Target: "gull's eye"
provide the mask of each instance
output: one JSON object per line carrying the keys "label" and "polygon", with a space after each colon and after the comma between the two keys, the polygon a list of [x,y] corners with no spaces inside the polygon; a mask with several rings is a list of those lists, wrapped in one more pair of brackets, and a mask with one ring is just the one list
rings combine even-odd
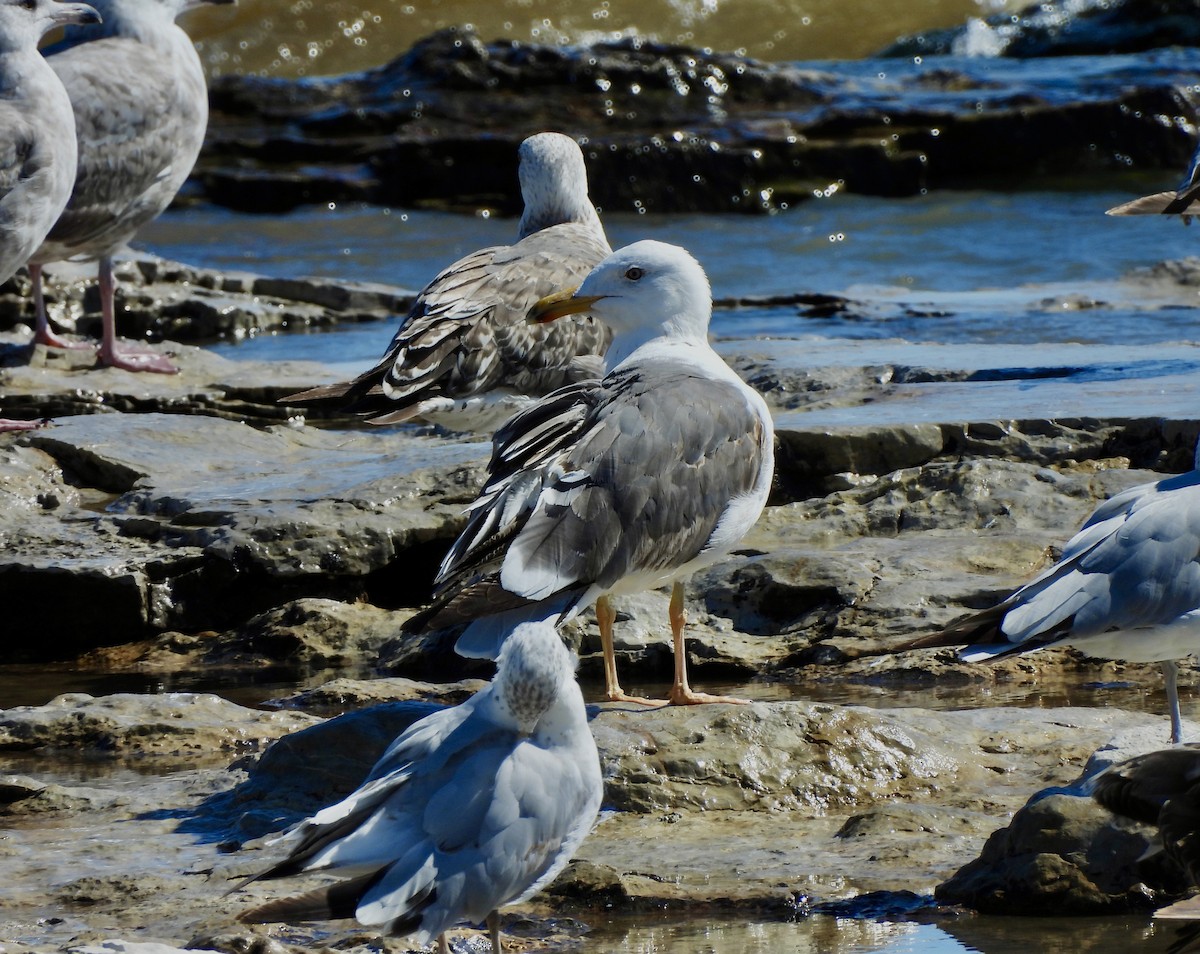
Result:
{"label": "gull's eye", "polygon": [[644,276],[644,270],[636,266],[628,268],[624,275],[629,281],[638,281]]}

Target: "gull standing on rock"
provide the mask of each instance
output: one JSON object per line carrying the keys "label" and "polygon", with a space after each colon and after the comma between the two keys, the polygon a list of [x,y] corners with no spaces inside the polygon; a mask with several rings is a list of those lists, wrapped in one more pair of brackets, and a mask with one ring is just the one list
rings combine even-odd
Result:
{"label": "gull standing on rock", "polygon": [[[73,113],[65,88],[38,50],[38,42],[47,31],[66,24],[98,23],[101,17],[92,6],[55,0],[0,0],[0,282],[7,281],[28,259],[57,220],[71,194],[77,158]],[[41,426],[41,422],[0,420],[0,431],[24,430]]]}
{"label": "gull standing on rock", "polygon": [[1161,662],[1170,711],[1172,744],[1182,741],[1182,725],[1178,697],[1176,660],[1200,651],[1200,445],[1193,471],[1124,490],[1097,507],[1077,534],[1066,545],[1060,559],[995,607],[960,620],[941,632],[907,643],[900,650],[966,645],[960,658],[971,663],[1057,645],[1072,645],[1090,656],[1139,662]]}
{"label": "gull standing on rock", "polygon": [[29,261],[37,313],[36,342],[57,347],[83,347],[56,336],[49,327],[42,292],[42,265],[68,259],[98,262],[103,331],[99,354],[102,364],[127,370],[174,373],[178,370],[166,357],[149,350],[118,350],[115,322],[113,257],[140,229],[166,209],[190,173],[202,146],[208,119],[208,96],[201,63],[190,38],[174,21],[183,12],[206,3],[231,3],[235,0],[94,0],[104,19],[103,25],[74,31],[61,48],[49,50],[48,61],[65,86],[74,111],[79,157],[73,193],[63,214]]}
{"label": "gull standing on rock", "polygon": [[422,945],[437,938],[440,952],[449,952],[445,931],[459,921],[488,924],[494,954],[500,954],[498,909],[527,900],[555,878],[594,825],[604,791],[599,759],[574,671],[576,660],[549,623],[527,623],[517,626],[506,641],[492,683],[459,706],[442,710],[412,725],[387,750],[360,789],[297,826],[279,841],[292,845],[289,857],[252,880],[277,878],[302,872],[346,868],[353,878],[299,896],[270,902],[241,915],[247,923],[356,917],[361,923],[400,935],[413,933]]}
{"label": "gull standing on rock", "polygon": [[307,404],[338,401],[373,424],[397,423],[418,417],[455,428],[491,430],[532,398],[577,381],[599,377],[603,372],[602,356],[612,335],[592,318],[582,315],[549,328],[529,325],[524,319],[530,307],[541,297],[574,285],[611,252],[595,208],[590,200],[583,154],[573,139],[559,133],[542,133],[527,138],[519,148],[519,175],[524,207],[516,245],[485,248],[460,259],[442,271],[420,293],[379,363],[352,381],[318,387],[282,398],[281,403]]}
{"label": "gull standing on rock", "polygon": [[741,380],[710,347],[707,336],[712,304],[708,280],[699,264],[684,249],[647,240],[619,250],[594,269],[577,290],[546,298],[530,312],[530,321],[548,321],[587,310],[614,330],[604,379],[567,386],[514,416],[495,436],[487,480],[462,533],[439,568],[433,606],[410,622],[410,628],[470,622],[455,646],[459,654],[494,658],[514,621],[524,619],[567,620],[595,601],[605,661],[607,699],[647,702],[624,694],[617,680],[611,634],[615,615],[607,596],[672,585],[670,613],[676,674],[667,702],[678,704],[739,700],[693,693],[687,681],[682,579],[725,556],[757,521],[771,489],[774,459],[772,419],[763,398]]}

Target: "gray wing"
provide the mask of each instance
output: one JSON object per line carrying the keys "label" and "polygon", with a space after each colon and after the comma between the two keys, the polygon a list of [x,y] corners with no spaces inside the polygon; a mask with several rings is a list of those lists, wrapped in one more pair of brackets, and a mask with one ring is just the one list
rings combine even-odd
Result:
{"label": "gray wing", "polygon": [[1102,505],[1064,550],[1064,559],[1009,597],[1003,629],[1011,641],[1044,640],[1050,635],[1078,637],[1166,623],[1200,607],[1200,473],[1194,471],[1147,487],[1133,488]]}
{"label": "gray wing", "polygon": [[[4,281],[23,265],[28,256],[41,240],[41,235],[31,241],[28,230],[37,223],[21,186],[39,172],[44,156],[37,148],[37,131],[19,111],[9,104],[0,102],[0,281]],[[42,236],[48,223],[41,225]]]}
{"label": "gray wing", "polygon": [[763,462],[764,428],[757,414],[735,383],[698,379],[691,371],[663,363],[647,368],[632,366],[592,384],[564,390],[517,416],[497,436],[487,485],[438,575],[437,591],[446,615],[434,617],[439,623],[502,611],[568,591],[597,585],[606,589],[630,573],[670,571],[702,554],[729,502],[755,488]]}
{"label": "gray wing", "polygon": [[191,77],[181,76],[172,60],[133,39],[113,37],[71,47],[48,60],[72,97],[79,147],[79,166],[71,201],[46,240],[67,252],[112,250],[103,246],[124,242],[141,226],[164,210],[191,169],[207,118],[207,99],[196,100],[196,90],[184,89],[192,95],[181,95],[181,84],[188,88]]}
{"label": "gray wing", "polygon": [[531,306],[541,297],[578,284],[611,251],[601,235],[589,228],[569,222],[532,234],[515,245],[481,249],[447,267],[422,291],[380,362],[353,382],[314,389],[282,400],[301,403],[334,398],[349,401],[347,409],[380,424],[402,421],[419,413],[419,402],[434,397],[464,398],[501,388],[538,397],[595,372],[595,365],[580,364],[578,357],[603,354],[612,338],[609,330],[588,316],[576,316],[546,325],[529,325],[525,318]]}

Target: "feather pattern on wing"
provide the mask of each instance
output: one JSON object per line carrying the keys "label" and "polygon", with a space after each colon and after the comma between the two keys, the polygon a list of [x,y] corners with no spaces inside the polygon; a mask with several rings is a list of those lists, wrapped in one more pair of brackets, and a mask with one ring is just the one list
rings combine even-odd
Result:
{"label": "feather pattern on wing", "polygon": [[[490,612],[548,599],[559,593],[612,588],[629,575],[667,579],[703,554],[731,502],[754,491],[768,457],[762,446],[766,436],[758,413],[735,382],[699,377],[689,364],[659,361],[651,374],[632,361],[597,382],[562,389],[513,419],[496,435],[487,484],[472,508],[467,525],[443,563],[436,584],[438,597],[450,596],[434,623],[473,618],[485,609]],[[496,603],[507,592],[507,606]]]}
{"label": "feather pattern on wing", "polygon": [[[1108,650],[1097,651],[1097,642],[1115,633],[1167,629],[1200,609],[1200,471],[1194,471],[1129,489],[1102,503],[1065,547],[1061,559],[994,607],[954,623],[943,632],[911,642],[905,648],[971,644],[982,657],[1026,651],[1056,642],[1076,644],[1086,651],[1108,656]],[[1159,651],[1148,644],[1142,648],[1136,636],[1125,639],[1117,658],[1152,660],[1177,657],[1187,652]]]}
{"label": "feather pattern on wing", "polygon": [[115,251],[140,229],[166,209],[190,173],[202,145],[208,117],[208,99],[202,67],[189,37],[164,14],[150,18],[153,5],[147,5],[143,35],[104,36],[50,53],[48,61],[71,95],[79,147],[78,170],[70,203],[33,259],[41,264],[69,258],[95,258]]}
{"label": "feather pattern on wing", "polygon": [[608,329],[586,315],[548,325],[529,325],[525,319],[529,308],[543,296],[577,284],[610,251],[602,232],[570,221],[535,232],[514,245],[486,248],[470,254],[446,268],[421,292],[379,363],[351,382],[320,387],[284,398],[285,402],[302,404],[331,399],[346,401],[346,409],[378,424],[399,422],[426,412],[423,403],[443,399],[456,401],[500,389],[516,394],[540,396],[572,382],[597,376],[599,365],[578,362],[579,356],[602,355],[612,337]]}
{"label": "feather pattern on wing", "polygon": [[560,871],[594,823],[603,791],[599,760],[574,672],[574,659],[549,624],[524,624],[509,637],[493,683],[460,706],[439,712],[411,726],[385,753],[359,791],[313,816],[279,841],[291,847],[290,855],[263,873],[263,879],[325,868],[343,870],[355,877],[352,899],[344,887],[331,900],[329,887],[262,906],[243,916],[256,921],[272,916],[327,916],[335,910],[396,933],[414,930],[424,944],[460,920],[481,921],[498,908],[527,898]]}

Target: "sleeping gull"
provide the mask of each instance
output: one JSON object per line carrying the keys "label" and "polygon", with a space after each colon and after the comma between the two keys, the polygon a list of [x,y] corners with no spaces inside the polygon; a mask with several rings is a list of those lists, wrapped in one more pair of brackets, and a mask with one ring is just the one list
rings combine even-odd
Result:
{"label": "sleeping gull", "polygon": [[1146,214],[1183,215],[1185,224],[1190,222],[1191,216],[1200,212],[1200,207],[1192,208],[1193,203],[1200,199],[1200,145],[1198,145],[1190,161],[1188,170],[1184,178],[1175,191],[1161,192],[1135,199],[1107,210],[1106,214],[1117,216]]}
{"label": "sleeping gull", "polygon": [[1162,663],[1170,711],[1172,743],[1181,741],[1182,727],[1178,697],[1176,660],[1200,651],[1200,446],[1193,471],[1127,489],[1100,505],[1065,547],[1060,560],[992,608],[959,621],[939,633],[910,642],[901,649],[967,645],[961,654],[965,661],[979,661],[1056,645],[1070,645],[1099,658]]}
{"label": "sleeping gull", "polygon": [[672,584],[670,613],[676,674],[668,701],[677,704],[736,700],[693,693],[687,683],[682,579],[729,553],[756,521],[767,500],[773,473],[773,424],[764,400],[729,368],[707,343],[712,296],[702,267],[683,249],[647,240],[618,251],[594,269],[576,291],[549,297],[533,308],[531,320],[547,321],[587,310],[614,330],[607,358],[611,369],[602,380],[566,386],[513,417],[495,436],[487,480],[462,533],[443,561],[435,585],[435,603],[412,624],[442,626],[471,620],[455,647],[462,655],[494,657],[514,619],[568,619],[595,601],[604,654],[607,699],[640,701],[624,694],[617,681],[612,641],[613,610],[607,597]]}
{"label": "sleeping gull", "polygon": [[38,318],[35,341],[57,347],[79,347],[50,331],[42,293],[42,265],[63,260],[98,260],[103,333],[99,354],[103,364],[128,370],[173,373],[178,369],[165,357],[152,351],[118,351],[115,324],[113,255],[168,206],[191,171],[204,139],[208,114],[207,90],[200,60],[187,34],[173,22],[178,15],[203,3],[229,3],[235,0],[94,0],[104,19],[103,26],[78,31],[61,50],[49,50],[49,62],[62,81],[73,104],[79,148],[78,170],[71,199],[61,217],[29,261]]}
{"label": "sleeping gull", "polygon": [[505,642],[492,683],[459,706],[442,710],[415,723],[392,744],[357,791],[303,822],[278,841],[291,845],[290,856],[253,880],[282,877],[304,871],[350,868],[353,878],[295,897],[270,902],[241,916],[250,923],[351,917],[394,934],[414,933],[422,945],[437,937],[441,952],[449,952],[444,932],[458,921],[488,922],[495,954],[500,952],[498,909],[531,898],[561,871],[595,823],[603,792],[599,759],[574,671],[576,660],[549,623],[519,624]]}
{"label": "sleeping gull", "polygon": [[[62,25],[99,22],[99,13],[87,4],[39,0],[32,3],[19,0],[0,0],[0,282],[7,281],[39,246],[67,203],[75,176],[76,144],[71,105],[63,85],[37,49],[39,40],[48,31]],[[43,422],[0,419],[0,431],[25,430],[41,426]]]}
{"label": "sleeping gull", "polygon": [[420,293],[379,363],[352,381],[318,387],[283,398],[280,403],[312,404],[335,399],[373,424],[396,423],[419,417],[459,429],[467,421],[472,429],[492,430],[520,406],[565,384],[601,376],[609,331],[585,315],[547,328],[525,323],[528,310],[540,297],[576,284],[611,252],[588,191],[584,158],[575,140],[557,133],[543,133],[526,138],[519,150],[521,191],[525,207],[515,245],[482,248],[447,267]]}

